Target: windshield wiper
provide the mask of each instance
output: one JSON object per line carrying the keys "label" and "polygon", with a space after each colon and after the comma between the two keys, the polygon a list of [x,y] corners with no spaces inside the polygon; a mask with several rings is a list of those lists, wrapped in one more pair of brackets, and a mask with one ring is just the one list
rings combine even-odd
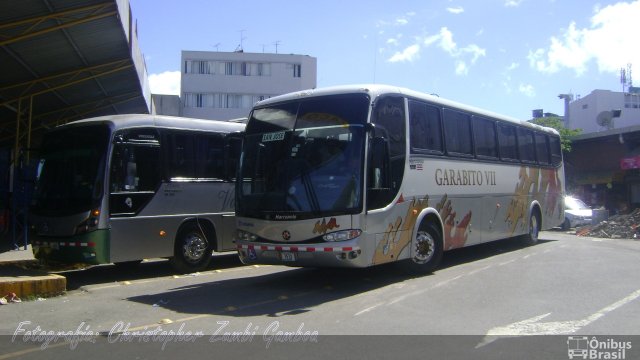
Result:
{"label": "windshield wiper", "polygon": [[305,188],[305,192],[309,200],[309,202],[312,208],[312,212],[319,214],[321,211],[316,192],[314,187],[310,176],[308,170],[303,170],[301,177],[303,184]]}

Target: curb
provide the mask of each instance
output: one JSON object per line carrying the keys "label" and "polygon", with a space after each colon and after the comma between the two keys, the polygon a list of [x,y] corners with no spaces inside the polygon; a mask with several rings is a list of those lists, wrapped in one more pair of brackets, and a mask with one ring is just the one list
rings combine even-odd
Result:
{"label": "curb", "polygon": [[66,278],[60,275],[47,273],[48,272],[27,268],[34,261],[30,260],[0,261],[0,302],[3,297],[10,303],[12,298],[19,300],[22,298],[47,297],[60,295],[66,291]]}
{"label": "curb", "polygon": [[11,294],[15,294],[18,298],[41,297],[48,297],[60,295],[66,291],[66,278],[62,276],[53,274],[46,274],[44,275],[30,275],[3,277],[0,277],[0,296]]}

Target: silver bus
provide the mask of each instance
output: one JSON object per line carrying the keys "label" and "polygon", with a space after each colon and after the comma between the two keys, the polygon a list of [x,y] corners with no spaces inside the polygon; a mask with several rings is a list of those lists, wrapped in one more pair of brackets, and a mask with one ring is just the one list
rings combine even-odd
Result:
{"label": "silver bus", "polygon": [[564,173],[558,131],[404,88],[378,85],[356,85],[310,90],[284,95],[259,102],[253,108],[245,130],[236,192],[237,249],[242,262],[302,266],[364,267],[398,261],[413,271],[421,273],[434,270],[445,251],[504,238],[519,237],[527,243],[536,243],[539,230],[558,226],[563,220]]}
{"label": "silver bus", "polygon": [[66,263],[101,264],[105,263],[134,264],[148,258],[168,258],[178,272],[195,272],[207,267],[214,252],[233,250],[234,214],[234,176],[240,144],[239,134],[245,127],[243,123],[148,115],[116,115],[76,121],[57,127],[44,135],[41,145],[35,192],[30,209],[31,240],[36,258]]}

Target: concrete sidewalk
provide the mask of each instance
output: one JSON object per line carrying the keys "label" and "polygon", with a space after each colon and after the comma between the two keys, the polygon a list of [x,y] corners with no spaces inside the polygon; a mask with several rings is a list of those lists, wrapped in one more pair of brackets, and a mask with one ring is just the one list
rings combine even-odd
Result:
{"label": "concrete sidewalk", "polygon": [[5,304],[4,298],[8,303],[14,294],[19,299],[39,297],[55,296],[66,292],[66,278],[62,276],[54,274],[50,274],[44,271],[30,269],[28,265],[36,262],[30,244],[25,251],[23,245],[17,250],[12,250],[0,252],[0,303]]}

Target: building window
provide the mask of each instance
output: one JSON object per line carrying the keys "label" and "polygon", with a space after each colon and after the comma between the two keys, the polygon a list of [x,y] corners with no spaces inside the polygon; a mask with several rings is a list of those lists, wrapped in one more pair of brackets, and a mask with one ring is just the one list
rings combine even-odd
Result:
{"label": "building window", "polygon": [[301,65],[299,64],[294,64],[293,69],[293,77],[300,78],[301,76]]}
{"label": "building window", "polygon": [[[271,63],[258,63],[240,62],[220,61],[194,60],[185,60],[183,70],[185,74],[233,75],[252,76],[271,76]],[[300,68],[296,71],[300,74]]]}

